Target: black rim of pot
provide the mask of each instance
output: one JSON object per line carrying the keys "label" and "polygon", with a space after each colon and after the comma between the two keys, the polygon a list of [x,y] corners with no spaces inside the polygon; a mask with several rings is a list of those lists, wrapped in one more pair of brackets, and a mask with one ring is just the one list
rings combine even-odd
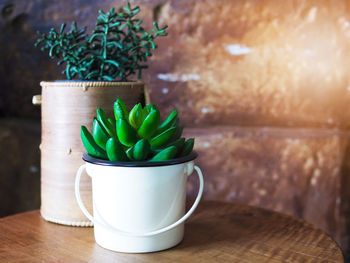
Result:
{"label": "black rim of pot", "polygon": [[95,158],[86,153],[83,155],[82,159],[86,162],[99,165],[108,166],[130,167],[146,167],[165,166],[174,165],[188,162],[193,160],[197,158],[198,154],[194,151],[191,152],[191,153],[184,157],[177,158],[164,161],[152,162],[147,161],[133,162],[119,162],[106,160]]}

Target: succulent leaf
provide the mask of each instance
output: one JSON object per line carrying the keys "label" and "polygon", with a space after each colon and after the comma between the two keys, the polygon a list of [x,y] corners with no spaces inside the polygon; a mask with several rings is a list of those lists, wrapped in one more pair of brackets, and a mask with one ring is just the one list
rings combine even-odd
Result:
{"label": "succulent leaf", "polygon": [[103,127],[102,126],[100,122],[95,118],[93,124],[93,130],[92,134],[95,141],[97,145],[101,147],[102,149],[106,150],[106,144],[108,140],[110,137]]}
{"label": "succulent leaf", "polygon": [[168,129],[175,121],[177,117],[178,113],[178,111],[177,110],[173,110],[163,122],[157,129],[156,133],[159,134]]}
{"label": "succulent leaf", "polygon": [[108,120],[104,111],[100,108],[98,108],[97,111],[97,118],[102,126],[111,137],[116,137],[115,127],[113,127],[111,123]]}
{"label": "succulent leaf", "polygon": [[115,138],[111,138],[107,141],[106,145],[106,149],[107,155],[110,161],[126,161],[129,159],[124,151],[122,144]]}
{"label": "succulent leaf", "polygon": [[123,119],[119,119],[116,123],[117,133],[118,138],[121,143],[126,146],[131,147],[137,142],[137,137],[136,132],[127,121]]}
{"label": "succulent leaf", "polygon": [[182,135],[183,130],[184,126],[178,126],[176,129],[176,130],[173,135],[171,139],[171,141],[175,141],[181,137]]}
{"label": "succulent leaf", "polygon": [[162,133],[154,137],[150,140],[150,143],[151,147],[159,147],[163,145],[166,145],[171,139],[175,132],[176,132],[177,128],[173,127],[171,127]]}
{"label": "succulent leaf", "polygon": [[146,105],[143,109],[143,119],[145,119],[151,111],[152,109],[155,110],[157,109],[155,105],[153,104],[150,104]]}
{"label": "succulent leaf", "polygon": [[128,120],[128,116],[129,114],[126,108],[126,106],[124,102],[120,99],[119,98],[115,101],[114,106],[114,112],[115,118],[116,120],[121,119]]}
{"label": "succulent leaf", "polygon": [[137,132],[140,138],[150,139],[154,134],[158,127],[160,119],[160,114],[158,110],[156,109],[151,109],[150,113],[147,116],[142,123],[140,127]]}
{"label": "succulent leaf", "polygon": [[180,157],[183,157],[187,155],[192,151],[194,144],[194,138],[191,138],[186,141],[182,151],[180,155]]}
{"label": "succulent leaf", "polygon": [[111,125],[111,126],[115,128],[116,127],[116,123],[115,119],[109,118],[107,119],[108,121]]}
{"label": "succulent leaf", "polygon": [[142,107],[141,103],[137,103],[130,112],[129,115],[129,122],[131,126],[135,129],[138,129],[141,125],[143,121],[142,108]]}
{"label": "succulent leaf", "polygon": [[145,139],[141,139],[133,146],[131,150],[132,152],[132,156],[135,161],[141,161],[146,159],[150,151],[150,146],[149,142]]}
{"label": "succulent leaf", "polygon": [[131,146],[128,150],[127,148],[126,154],[129,160],[131,161],[135,161],[134,157],[133,156],[133,149]]}
{"label": "succulent leaf", "polygon": [[166,148],[170,146],[175,146],[177,149],[177,153],[176,155],[180,154],[183,148],[185,142],[185,138],[181,138],[177,140],[170,143],[165,146],[159,147],[151,148],[151,152],[154,154],[156,154],[160,152]]}
{"label": "succulent leaf", "polygon": [[[117,99],[114,105],[115,116],[117,120],[111,118],[107,118],[105,112],[99,108],[97,110],[97,118],[94,118],[92,136],[84,125],[81,128],[81,139],[87,151],[91,156],[112,161],[163,161],[188,155],[192,151],[194,144],[194,139],[192,138],[186,141],[185,138],[181,138],[183,127],[179,125],[178,111],[171,112],[167,118],[160,124],[160,112],[153,104],[147,105],[144,109],[140,103],[136,104],[130,112],[127,111],[124,103],[121,99]],[[147,114],[145,118],[143,114]]]}
{"label": "succulent leaf", "polygon": [[93,156],[94,157],[103,159],[107,159],[107,156],[105,151],[97,145],[92,136],[85,126],[81,126],[81,137],[83,144],[89,155]]}
{"label": "succulent leaf", "polygon": [[166,148],[165,149],[158,153],[151,159],[148,161],[152,162],[159,161],[163,161],[167,160],[172,159],[175,157],[177,150],[175,146],[171,146]]}

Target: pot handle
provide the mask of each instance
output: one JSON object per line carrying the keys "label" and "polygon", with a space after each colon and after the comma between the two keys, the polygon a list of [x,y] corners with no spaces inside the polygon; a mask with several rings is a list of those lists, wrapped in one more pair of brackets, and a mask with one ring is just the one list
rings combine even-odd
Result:
{"label": "pot handle", "polygon": [[32,98],[32,104],[35,105],[41,105],[42,103],[42,95],[34,95]]}
{"label": "pot handle", "polygon": [[176,227],[188,219],[197,207],[202,196],[204,187],[204,181],[202,173],[198,166],[193,166],[197,173],[199,180],[199,190],[196,198],[192,206],[186,214],[181,218],[175,222],[170,225],[160,229],[153,231],[145,233],[136,233],[128,232],[115,228],[111,226],[106,223],[103,223],[97,220],[88,212],[81,199],[80,192],[80,179],[83,172],[86,168],[86,163],[78,169],[76,176],[75,183],[75,195],[79,206],[82,211],[87,218],[95,224],[103,227],[111,231],[116,232],[122,235],[128,236],[141,237],[152,236],[163,233],[172,229]]}

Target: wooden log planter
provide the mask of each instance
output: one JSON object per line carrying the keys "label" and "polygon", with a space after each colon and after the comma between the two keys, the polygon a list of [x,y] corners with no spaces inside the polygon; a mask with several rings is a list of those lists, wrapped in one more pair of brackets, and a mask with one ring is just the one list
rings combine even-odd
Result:
{"label": "wooden log planter", "polygon": [[[91,226],[92,224],[83,214],[79,208],[74,195],[74,181],[77,170],[84,162],[82,160],[82,155],[85,151],[80,139],[80,128],[82,124],[91,129],[93,117],[96,116],[96,111],[97,107],[102,108],[108,116],[112,117],[113,103],[117,97],[122,98],[128,108],[141,101],[148,100],[148,95],[145,86],[142,82],[112,82],[68,81],[56,81],[54,82],[41,82],[42,95],[33,96],[33,103],[41,106],[42,123],[41,152],[41,206],[40,211],[42,216],[45,220],[61,224],[75,226]],[[91,182],[85,175],[81,183],[81,194],[85,204],[91,204]],[[90,205],[89,210],[93,210]]]}

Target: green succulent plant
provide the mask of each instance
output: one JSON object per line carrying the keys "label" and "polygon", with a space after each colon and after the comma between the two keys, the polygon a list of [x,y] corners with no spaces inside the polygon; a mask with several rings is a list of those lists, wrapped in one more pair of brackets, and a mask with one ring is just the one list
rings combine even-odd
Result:
{"label": "green succulent plant", "polygon": [[81,80],[116,81],[114,80],[127,81],[129,77],[137,72],[139,80],[142,74],[142,70],[147,68],[146,62],[148,57],[153,55],[151,51],[157,48],[154,40],[159,37],[168,35],[165,31],[167,26],[160,28],[156,22],[152,23],[154,27],[149,34],[141,25],[143,20],[133,18],[141,11],[138,6],[132,8],[129,2],[123,7],[117,13],[113,7],[106,13],[100,9],[95,28],[90,36],[86,32],[86,27],[78,28],[76,22],[73,22],[69,31],[65,32],[66,24],[62,24],[58,32],[52,27],[48,34],[38,32],[39,37],[34,45],[40,47],[42,51],[49,51],[50,58],[59,60],[58,65],[66,64],[65,70],[62,73],[70,80],[77,77]]}
{"label": "green succulent plant", "polygon": [[141,103],[136,104],[129,113],[122,99],[117,99],[114,104],[114,115],[115,119],[107,117],[104,111],[98,107],[97,112],[97,116],[93,122],[92,135],[85,126],[81,126],[81,139],[88,154],[94,157],[106,160],[115,161],[162,161],[185,156],[191,153],[194,145],[194,138],[186,140],[182,137],[183,126],[179,125],[178,110],[173,110],[164,121],[160,122],[160,113],[156,106],[152,104],[142,107]]}

